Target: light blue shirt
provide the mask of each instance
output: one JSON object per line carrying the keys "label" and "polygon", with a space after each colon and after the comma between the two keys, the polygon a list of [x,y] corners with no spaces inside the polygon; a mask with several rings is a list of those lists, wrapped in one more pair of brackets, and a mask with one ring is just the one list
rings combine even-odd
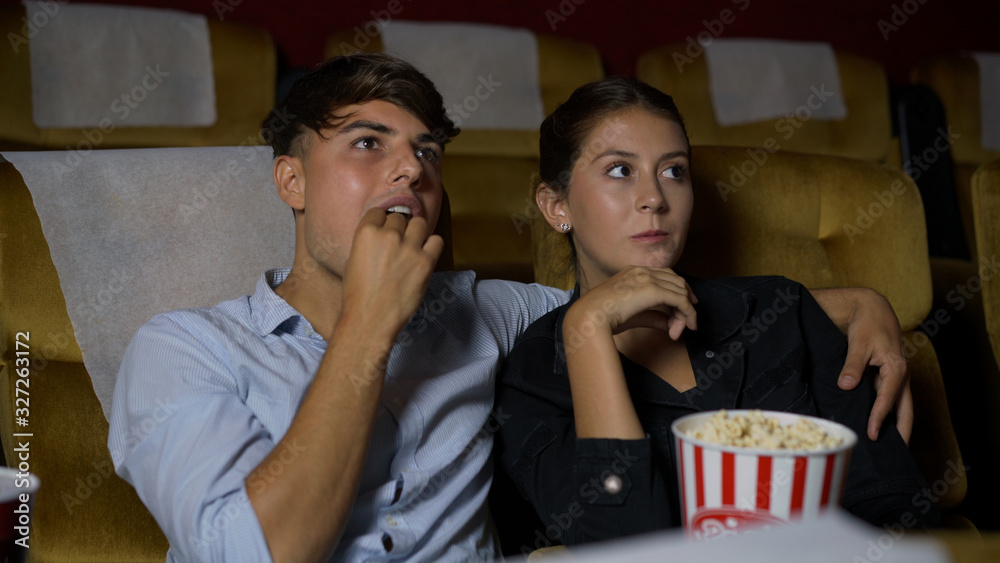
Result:
{"label": "light blue shirt", "polygon": [[[110,422],[109,448],[118,474],[133,485],[171,543],[167,561],[271,561],[263,533],[246,491],[280,475],[311,444],[288,444],[260,479],[246,479],[284,436],[317,370],[328,345],[299,313],[272,290],[285,279],[289,270],[270,270],[261,277],[254,294],[218,304],[210,309],[188,309],[157,315],[139,330],[128,347],[118,376]],[[420,309],[398,338],[390,356],[365,468],[351,515],[333,560],[393,560],[449,561],[493,559],[499,551],[485,505],[492,477],[490,454],[493,432],[510,414],[492,411],[496,370],[519,334],[535,319],[568,300],[569,293],[550,288],[495,280],[476,281],[473,272],[435,273]]]}

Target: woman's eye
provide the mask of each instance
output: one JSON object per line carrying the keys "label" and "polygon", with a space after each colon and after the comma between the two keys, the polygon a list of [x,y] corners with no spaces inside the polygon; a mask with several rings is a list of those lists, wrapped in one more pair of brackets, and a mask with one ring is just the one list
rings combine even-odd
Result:
{"label": "woman's eye", "polygon": [[430,162],[436,162],[440,159],[440,155],[435,149],[424,147],[420,148],[416,151],[416,155],[420,158],[426,160]]}
{"label": "woman's eye", "polygon": [[611,167],[607,170],[608,175],[614,178],[624,178],[628,177],[632,175],[632,171],[629,165],[623,164],[616,164]]}
{"label": "woman's eye", "polygon": [[366,137],[358,140],[354,142],[353,147],[368,150],[374,150],[379,148],[380,146],[378,142],[375,138],[370,137]]}
{"label": "woman's eye", "polygon": [[684,175],[686,171],[685,166],[676,165],[666,168],[663,173],[667,177],[673,179],[681,179]]}

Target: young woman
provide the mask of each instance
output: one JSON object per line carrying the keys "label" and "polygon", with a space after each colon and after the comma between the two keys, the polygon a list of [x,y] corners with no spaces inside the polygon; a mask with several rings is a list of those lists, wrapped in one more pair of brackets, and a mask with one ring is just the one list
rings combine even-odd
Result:
{"label": "young woman", "polygon": [[[497,405],[511,416],[496,433],[499,464],[551,530],[554,525],[565,544],[580,543],[681,525],[671,423],[680,416],[702,410],[752,408],[789,411],[835,419],[855,429],[859,441],[852,455],[842,506],[876,526],[914,519],[918,527],[939,526],[941,517],[928,504],[912,504],[924,485],[905,443],[892,423],[884,425],[876,443],[868,438],[866,424],[875,395],[870,378],[851,391],[840,390],[836,381],[847,351],[845,338],[803,286],[779,276],[698,280],[671,270],[683,251],[694,201],[690,174],[691,152],[682,120],[670,96],[632,79],[610,78],[581,87],[541,125],[541,180],[535,199],[549,224],[569,237],[579,284],[571,302],[536,321],[521,337],[507,359],[498,386]],[[765,313],[776,320],[764,331],[755,329],[752,321]],[[718,377],[695,377],[708,372]]]}

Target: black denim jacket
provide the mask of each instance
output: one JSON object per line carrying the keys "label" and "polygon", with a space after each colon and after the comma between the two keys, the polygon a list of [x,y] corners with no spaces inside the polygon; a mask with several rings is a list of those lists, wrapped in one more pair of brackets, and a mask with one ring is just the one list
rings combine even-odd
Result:
{"label": "black denim jacket", "polygon": [[[681,525],[674,446],[670,425],[677,418],[694,412],[718,409],[769,409],[821,416],[850,426],[859,436],[850,462],[842,505],[859,517],[879,526],[897,522],[907,511],[917,527],[940,526],[940,516],[930,503],[917,501],[925,483],[891,417],[883,425],[877,443],[868,439],[866,426],[875,395],[871,373],[852,391],[841,390],[836,383],[846,355],[846,339],[802,285],[780,277],[753,277],[700,280],[686,277],[697,299],[698,331],[686,331],[685,341],[698,386],[682,393],[643,367],[621,356],[629,388],[640,420],[648,437],[641,440],[577,439],[563,342],[563,322],[567,309],[579,296],[579,289],[568,304],[539,319],[522,335],[508,356],[498,381],[497,406],[512,417],[498,430],[495,441],[497,464],[543,520],[534,536],[504,541],[507,546],[523,541],[536,548],[539,538],[570,544],[605,539]],[[621,490],[605,491],[608,476],[618,475]],[[505,501],[493,496],[494,512]],[[498,521],[502,538],[505,525]],[[577,335],[570,334],[570,346]]]}

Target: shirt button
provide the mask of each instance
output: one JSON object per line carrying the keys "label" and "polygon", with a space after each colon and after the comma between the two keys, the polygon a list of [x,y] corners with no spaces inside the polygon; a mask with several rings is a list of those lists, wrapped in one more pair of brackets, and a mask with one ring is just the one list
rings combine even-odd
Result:
{"label": "shirt button", "polygon": [[713,351],[710,350],[705,353],[705,357],[708,358],[713,358],[715,355],[714,351]]}
{"label": "shirt button", "polygon": [[622,489],[622,482],[620,477],[616,475],[611,475],[605,479],[604,484],[603,482],[605,492],[611,494],[615,494],[619,493]]}
{"label": "shirt button", "polygon": [[386,523],[390,526],[394,527],[397,523],[394,517],[390,515],[386,517]]}

